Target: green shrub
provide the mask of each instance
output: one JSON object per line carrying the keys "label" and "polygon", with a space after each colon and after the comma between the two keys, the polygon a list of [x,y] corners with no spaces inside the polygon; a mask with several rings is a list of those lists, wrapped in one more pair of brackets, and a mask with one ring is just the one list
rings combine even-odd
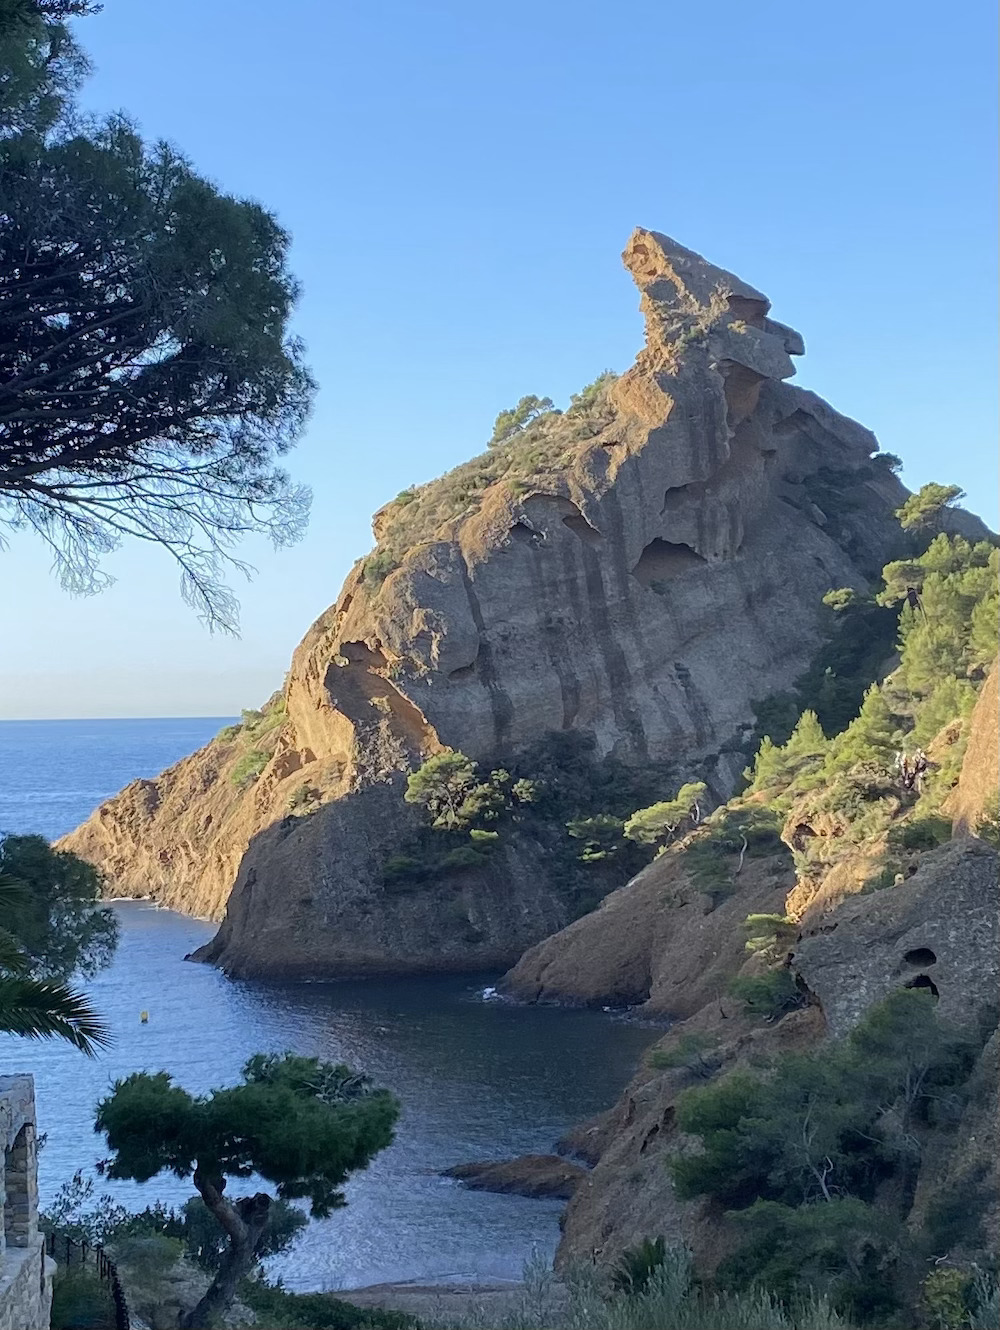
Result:
{"label": "green shrub", "polygon": [[746,944],[746,949],[753,953],[777,959],[779,952],[797,937],[798,927],[794,920],[787,916],[774,914],[752,914],[745,917],[744,926],[749,934]]}
{"label": "green shrub", "polygon": [[87,1268],[74,1267],[69,1269],[59,1267],[53,1280],[50,1325],[53,1330],[114,1330],[116,1324],[114,1307],[109,1295],[109,1285],[99,1280],[95,1272]]}
{"label": "green shrub", "polygon": [[[521,421],[510,420],[511,432],[498,421],[506,441],[494,440],[489,449],[428,484],[411,489],[405,503],[397,500],[384,513],[379,550],[396,566],[409,548],[435,539],[444,524],[478,505],[489,488],[502,482],[515,499],[536,489],[551,489],[551,477],[566,470],[581,447],[608,425],[615,416],[606,391],[613,378],[603,375],[574,399],[564,415],[550,406]],[[516,416],[519,408],[513,408],[510,417]],[[546,399],[535,399],[542,406]]]}
{"label": "green shrub", "polygon": [[592,382],[586,386],[577,393],[571,394],[570,405],[567,410],[567,414],[591,411],[599,402],[607,390],[619,377],[615,371],[606,369]]}
{"label": "green shrub", "polygon": [[677,1155],[668,1164],[679,1197],[707,1195],[730,1208],[729,1216],[746,1231],[746,1241],[719,1271],[723,1284],[739,1288],[758,1283],[786,1298],[806,1290],[828,1292],[836,1307],[867,1320],[888,1315],[896,1305],[914,1255],[903,1223],[919,1170],[922,1133],[930,1125],[952,1132],[966,1094],[964,1088],[981,1042],[953,1031],[939,1020],[933,996],[923,990],[901,989],[870,1010],[851,1034],[812,1053],[785,1054],[763,1075],[738,1070],[705,1087],[686,1091],[677,1100],[677,1123],[681,1131],[701,1138],[702,1152]]}
{"label": "green shrub", "polygon": [[256,1315],[258,1324],[270,1330],[378,1330],[417,1330],[417,1323],[414,1318],[398,1312],[358,1307],[331,1294],[319,1293],[298,1294],[286,1290],[280,1285],[257,1280],[248,1280],[241,1287],[240,1298]]}
{"label": "green shrub", "polygon": [[443,855],[439,865],[442,872],[450,872],[468,869],[482,868],[487,860],[487,856],[471,845],[461,845],[450,850]]}
{"label": "green shrub", "polygon": [[223,727],[216,736],[218,741],[228,742],[240,736],[243,728],[241,724],[235,723]]}
{"label": "green shrub", "polygon": [[491,449],[510,442],[516,435],[523,433],[530,424],[543,414],[553,410],[553,403],[551,399],[529,395],[521,398],[515,406],[498,414],[491,437],[487,446]]}
{"label": "green shrub", "polygon": [[685,1069],[702,1078],[709,1079],[719,1068],[721,1064],[716,1042],[701,1032],[684,1032],[668,1049],[654,1049],[648,1056],[648,1065],[655,1070]]}
{"label": "green shrub", "polygon": [[897,455],[890,452],[879,452],[873,457],[872,461],[874,466],[884,471],[895,474],[902,470],[903,464],[902,459]]}
{"label": "green shrub", "polygon": [[666,1245],[663,1237],[659,1236],[654,1239],[646,1238],[636,1245],[625,1249],[613,1268],[611,1276],[611,1285],[614,1290],[633,1298],[645,1293],[655,1272],[663,1267],[666,1259]]}
{"label": "green shrub", "polygon": [[735,890],[735,881],[728,851],[717,841],[710,836],[699,837],[682,849],[682,861],[692,883],[697,889],[706,893],[711,899],[714,908]]}
{"label": "green shrub", "polygon": [[503,770],[495,770],[485,782],[480,780],[476,764],[460,752],[446,750],[429,758],[408,777],[404,801],[423,807],[433,828],[444,831],[465,830],[477,821],[494,819],[505,807],[504,789],[510,782],[510,774]]}
{"label": "green shrub", "polygon": [[886,1273],[892,1269],[898,1248],[897,1226],[887,1220],[886,1215],[854,1197],[835,1197],[827,1203],[791,1206],[760,1199],[746,1209],[728,1214],[745,1234],[741,1247],[721,1263],[717,1276],[722,1287],[740,1291],[757,1287],[789,1302],[804,1294],[824,1294],[840,1310],[866,1323],[897,1313],[901,1297]]}
{"label": "green shrub", "polygon": [[246,789],[258,779],[270,759],[268,754],[258,749],[252,749],[237,760],[230,774],[230,782],[239,789]]}
{"label": "green shrub", "polygon": [[378,549],[363,562],[362,577],[365,584],[373,590],[380,588],[386,579],[399,565],[399,559],[386,549]]}
{"label": "green shrub", "polygon": [[896,885],[898,880],[903,876],[901,865],[896,861],[887,862],[875,873],[866,878],[862,886],[859,894],[865,895],[891,888]]}
{"label": "green shrub", "polygon": [[590,817],[573,819],[565,824],[569,837],[584,842],[578,857],[582,863],[598,862],[615,856],[621,848],[623,843],[624,821],[608,814],[599,814]]}
{"label": "green shrub", "polygon": [[389,885],[414,884],[425,881],[429,874],[428,864],[414,856],[405,854],[395,854],[388,857],[382,868],[382,879],[384,884]]}
{"label": "green shrub", "polygon": [[682,785],[673,799],[655,803],[648,807],[637,810],[625,823],[623,833],[626,839],[645,845],[652,845],[670,842],[685,823],[697,823],[700,815],[700,802],[707,794],[707,786],[702,782],[692,782]]}
{"label": "green shrub", "polygon": [[805,1005],[805,996],[797,987],[790,971],[783,967],[770,970],[759,976],[738,976],[729,983],[728,991],[743,1002],[751,1015],[773,1020],[790,1011]]}
{"label": "green shrub", "polygon": [[319,792],[308,783],[302,783],[293,790],[289,797],[287,807],[290,812],[296,812],[308,808],[317,802],[319,798]]}
{"label": "green shrub", "polygon": [[681,851],[684,866],[694,886],[708,894],[715,906],[737,888],[736,876],[744,859],[773,856],[790,863],[790,853],[780,839],[780,822],[772,809],[756,804],[735,804],[716,810]]}
{"label": "green shrub", "polygon": [[952,825],[951,820],[939,815],[931,815],[914,818],[890,828],[887,839],[890,850],[897,851],[928,851],[946,843],[951,839]]}
{"label": "green shrub", "polygon": [[957,1330],[969,1324],[969,1296],[972,1290],[972,1275],[968,1272],[952,1267],[941,1267],[930,1272],[921,1284],[922,1301],[931,1319],[931,1324],[939,1330]]}
{"label": "green shrub", "polygon": [[500,837],[497,831],[484,830],[475,828],[469,831],[469,838],[473,849],[481,855],[488,856],[493,853],[499,843]]}
{"label": "green shrub", "polygon": [[940,529],[945,510],[955,504],[964,494],[961,488],[955,485],[942,485],[934,482],[930,482],[921,487],[919,491],[909,496],[896,514],[904,530]]}

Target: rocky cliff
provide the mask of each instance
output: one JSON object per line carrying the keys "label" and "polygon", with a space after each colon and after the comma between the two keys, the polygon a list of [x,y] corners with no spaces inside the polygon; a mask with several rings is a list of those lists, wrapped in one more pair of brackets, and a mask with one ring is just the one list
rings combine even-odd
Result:
{"label": "rocky cliff", "polygon": [[[756,1017],[729,989],[733,976],[762,973],[761,956],[746,956],[746,915],[780,917],[787,905],[790,873],[785,855],[746,861],[736,894],[715,909],[687,872],[683,848],[662,855],[631,883],[610,895],[599,910],[528,953],[507,979],[522,996],[590,1001],[626,999],[676,1019],[612,1109],[571,1131],[562,1146],[592,1165],[568,1204],[557,1261],[563,1265],[594,1258],[611,1263],[628,1247],[656,1234],[690,1247],[702,1272],[711,1272],[743,1237],[714,1201],[679,1199],[665,1163],[694,1147],[676,1123],[679,1096],[729,1070],[758,1070],[788,1054],[811,1052],[824,1040],[842,1038],[881,1000],[901,988],[927,989],[936,996],[939,1015],[952,1029],[970,1031],[980,1053],[959,1104],[962,1117],[921,1143],[922,1157],[903,1202],[894,1194],[886,1211],[913,1233],[960,1195],[964,1219],[950,1236],[942,1228],[934,1256],[963,1267],[995,1248],[1000,1232],[996,1107],[998,1087],[997,983],[1000,976],[998,855],[994,843],[966,835],[967,801],[957,812],[953,841],[913,855],[893,886],[874,890],[857,876],[853,892],[818,893],[786,940],[784,963],[795,978],[801,1005]],[[995,667],[973,720],[959,787],[978,789],[980,806],[993,806],[997,785],[982,786],[983,754],[996,746]],[[866,862],[872,851],[862,844],[856,857]]]}
{"label": "rocky cliff", "polygon": [[833,586],[866,587],[899,537],[893,513],[905,493],[887,468],[873,462],[874,436],[811,393],[787,384],[804,344],[797,333],[770,318],[765,295],[657,232],[637,230],[623,256],[639,289],[647,336],[634,366],[614,382],[599,381],[564,412],[547,412],[450,476],[403,494],[375,515],[376,551],[354,568],[334,606],[315,623],[295,653],[282,698],[153,781],[135,782],[62,843],[101,866],[114,894],[145,896],[224,923],[205,956],[238,974],[336,975],[504,964],[570,920],[573,910],[531,841],[515,837],[490,866],[407,895],[386,891],[382,866],[414,827],[400,794],[405,771],[445,746],[478,759],[508,759],[548,731],[589,733],[598,752],[632,764],[670,761],[681,775],[699,773],[719,799],[734,789],[758,700],[792,684],[817,648],[819,599]]}

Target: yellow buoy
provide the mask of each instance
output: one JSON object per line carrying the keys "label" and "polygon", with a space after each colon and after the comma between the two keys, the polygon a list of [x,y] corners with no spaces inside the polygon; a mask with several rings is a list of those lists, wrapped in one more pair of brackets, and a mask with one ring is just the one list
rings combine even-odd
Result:
{"label": "yellow buoy", "polygon": [[140,1012],[140,1023],[144,1024],[148,1023],[149,1017],[148,1011],[144,1010]]}

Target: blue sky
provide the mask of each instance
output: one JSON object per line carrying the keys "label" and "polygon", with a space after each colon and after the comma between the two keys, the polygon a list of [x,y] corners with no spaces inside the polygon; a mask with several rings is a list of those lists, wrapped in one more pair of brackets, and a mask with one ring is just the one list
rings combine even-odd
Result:
{"label": "blue sky", "polygon": [[801,329],[808,345],[797,379],[876,431],[884,448],[902,455],[911,487],[932,479],[962,484],[973,508],[996,524],[992,6],[978,0],[948,7],[895,0],[817,5],[538,0],[482,5],[462,0],[106,0],[104,12],[77,25],[96,67],[84,98],[93,111],[128,110],[149,137],[167,137],[222,187],[271,206],[293,235],[293,266],[305,289],[295,321],[322,391],[290,469],[316,492],[309,536],[292,550],[247,549],[260,575],[242,590],[243,640],[209,635],[181,602],[168,556],[129,547],[109,563],[118,583],[96,598],[71,599],[49,575],[46,553],[25,534],[2,553],[6,624],[0,648],[0,716],[224,714],[258,703],[281,682],[291,651],[371,542],[370,513],[406,485],[427,479],[481,449],[497,412],[526,392],[552,396],[559,405],[604,368],[626,369],[643,340],[636,293],[618,258],[635,224],[663,230],[769,293],[776,317]]}

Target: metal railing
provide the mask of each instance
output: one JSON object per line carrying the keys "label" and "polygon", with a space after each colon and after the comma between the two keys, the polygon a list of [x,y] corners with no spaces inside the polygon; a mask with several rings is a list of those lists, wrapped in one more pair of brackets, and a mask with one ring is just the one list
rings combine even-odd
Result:
{"label": "metal railing", "polygon": [[91,1267],[96,1274],[100,1282],[107,1285],[113,1309],[114,1330],[130,1330],[130,1321],[127,1303],[116,1265],[101,1246],[74,1239],[64,1234],[49,1233],[45,1241],[45,1248],[53,1260],[67,1269]]}

